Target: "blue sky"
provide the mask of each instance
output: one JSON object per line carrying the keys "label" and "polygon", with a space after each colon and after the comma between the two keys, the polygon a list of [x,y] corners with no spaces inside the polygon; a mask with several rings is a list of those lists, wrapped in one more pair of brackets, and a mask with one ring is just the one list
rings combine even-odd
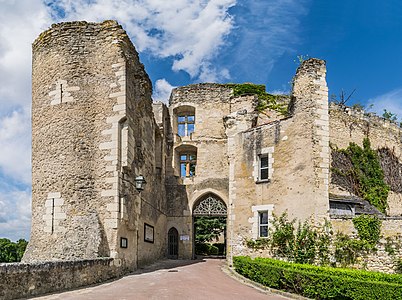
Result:
{"label": "blue sky", "polygon": [[356,89],[350,104],[358,103],[365,105],[374,104],[373,110],[380,114],[386,109],[402,117],[402,41],[400,34],[402,27],[402,2],[395,0],[380,1],[338,0],[319,1],[305,0],[174,0],[73,0],[0,0],[0,237],[29,239],[30,219],[30,94],[31,42],[53,23],[70,20],[101,21],[107,19],[117,19],[128,32],[154,85],[154,100],[166,101],[172,87],[199,82],[250,82],[267,85],[267,91],[285,93],[290,91],[290,82],[297,66],[297,56],[318,57],[327,61],[327,80],[330,94],[339,94],[343,88],[347,94]]}

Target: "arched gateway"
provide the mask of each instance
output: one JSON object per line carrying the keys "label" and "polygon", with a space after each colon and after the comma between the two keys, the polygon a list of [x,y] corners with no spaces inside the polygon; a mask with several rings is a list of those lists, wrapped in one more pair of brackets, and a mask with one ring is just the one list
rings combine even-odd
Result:
{"label": "arched gateway", "polygon": [[226,205],[222,199],[213,193],[206,194],[197,201],[196,200],[193,210],[193,216],[194,242],[195,240],[193,251],[194,255],[225,255],[226,251],[226,232],[227,210]]}

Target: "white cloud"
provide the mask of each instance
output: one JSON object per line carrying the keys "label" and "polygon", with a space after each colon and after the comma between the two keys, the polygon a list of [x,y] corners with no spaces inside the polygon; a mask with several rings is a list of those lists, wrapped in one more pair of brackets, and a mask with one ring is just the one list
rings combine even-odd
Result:
{"label": "white cloud", "polygon": [[29,239],[29,235],[31,222],[31,194],[30,190],[10,190],[6,187],[2,185],[2,192],[0,195],[0,238],[3,237],[8,238],[15,241],[21,238]]}
{"label": "white cloud", "polygon": [[386,93],[382,95],[380,95],[368,100],[369,105],[373,105],[372,110],[381,116],[384,112],[384,108],[388,111],[397,115],[398,119],[402,119],[402,88],[398,88],[400,89],[395,89]]}
{"label": "white cloud", "polygon": [[[173,71],[185,71],[191,76],[193,81],[218,81],[230,78],[229,70],[243,75],[248,72],[256,73],[254,68],[245,69],[241,66],[257,65],[268,73],[276,59],[286,51],[291,51],[291,44],[297,41],[296,29],[298,24],[297,17],[305,13],[303,6],[298,0],[257,0],[243,1],[248,10],[248,20],[242,26],[243,30],[238,45],[229,45],[227,39],[230,34],[236,34],[233,16],[229,15],[229,9],[236,4],[236,0],[177,0],[173,1],[159,0],[22,0],[16,1],[0,0],[0,180],[9,182],[11,186],[0,185],[0,212],[11,212],[5,223],[1,221],[6,215],[0,215],[0,237],[5,234],[26,231],[20,236],[27,236],[29,223],[21,224],[28,219],[26,212],[29,193],[25,188],[30,181],[30,136],[31,68],[31,44],[41,31],[49,27],[51,23],[72,20],[101,21],[107,19],[117,19],[128,32],[138,51],[146,51],[156,58],[171,58]],[[154,100],[167,100],[172,86],[164,79],[160,79],[155,84]],[[226,50],[236,48],[231,67],[221,67],[222,48]],[[262,46],[267,52],[262,54],[252,50]],[[12,209],[25,217],[12,217]],[[254,29],[248,29],[247,22],[252,22]]]}
{"label": "white cloud", "polygon": [[[31,44],[41,31],[49,27],[51,23],[72,20],[102,21],[106,19],[117,19],[127,31],[139,51],[147,51],[157,58],[173,58],[172,68],[176,71],[183,70],[194,78],[211,79],[228,76],[227,71],[221,72],[211,67],[211,61],[225,41],[225,37],[233,27],[233,21],[227,13],[228,9],[235,4],[235,0],[175,0],[174,2],[162,0],[58,0],[22,0],[16,1],[0,0],[0,144],[0,178],[11,186],[0,185],[0,236],[19,233],[26,238],[30,222],[22,224],[25,218],[14,217],[8,212],[21,211],[25,205],[28,193],[25,189],[30,180],[30,113],[31,91]],[[171,85],[165,80],[159,80],[156,84],[155,99],[167,100]],[[21,201],[23,207],[19,206],[16,201]],[[9,192],[12,186],[14,192]],[[4,219],[7,214],[10,218]]]}
{"label": "white cloud", "polygon": [[31,178],[31,168],[30,164],[31,160],[31,148],[30,137],[31,133],[30,126],[30,116],[28,112],[24,110],[25,111],[14,111],[9,115],[3,116],[0,120],[0,171],[5,176],[26,184],[30,184]]}
{"label": "white cloud", "polygon": [[51,20],[48,15],[46,6],[39,0],[26,0],[12,1],[0,0],[0,5],[1,9],[0,16],[0,89],[0,100],[1,110],[0,115],[19,105],[28,106],[31,100],[30,92],[31,88],[30,80],[31,70],[31,44],[38,34],[47,27]]}
{"label": "white cloud", "polygon": [[162,102],[166,104],[168,104],[171,92],[174,87],[165,79],[160,79],[155,82],[155,86],[153,96],[153,100],[156,102]]}
{"label": "white cloud", "polygon": [[116,19],[123,24],[139,51],[148,51],[157,57],[162,58],[173,57],[172,70],[177,71],[183,70],[193,78],[199,78],[202,74],[203,79],[209,78],[214,79],[219,78],[220,72],[214,72],[216,69],[209,69],[209,77],[203,71],[206,67],[210,67],[210,63],[225,42],[225,38],[233,28],[233,21],[227,10],[236,4],[236,0],[212,0],[206,1],[184,0],[169,1],[163,0],[138,0],[134,1],[102,0],[95,1],[79,0],[74,1],[67,0],[53,1],[53,10],[62,10],[66,13],[62,20],[71,20],[84,19],[90,21],[100,21],[106,19]]}

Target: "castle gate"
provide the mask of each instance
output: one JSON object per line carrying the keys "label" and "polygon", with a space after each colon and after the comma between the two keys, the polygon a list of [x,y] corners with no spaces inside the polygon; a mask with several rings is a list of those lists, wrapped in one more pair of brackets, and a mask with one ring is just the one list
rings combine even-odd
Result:
{"label": "castle gate", "polygon": [[193,210],[193,222],[194,242],[195,240],[193,251],[194,255],[226,255],[226,234],[227,212],[227,207],[223,200],[218,196],[212,193],[208,193],[195,202]]}

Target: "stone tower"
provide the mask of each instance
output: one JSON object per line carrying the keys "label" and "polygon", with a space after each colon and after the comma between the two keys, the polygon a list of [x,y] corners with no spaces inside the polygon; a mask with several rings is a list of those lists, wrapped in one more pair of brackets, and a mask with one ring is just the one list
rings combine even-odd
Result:
{"label": "stone tower", "polygon": [[[143,174],[152,183],[159,184],[152,179],[154,173],[149,166],[153,166],[154,157],[143,155],[141,148],[145,147],[153,153],[155,124],[152,111],[152,86],[135,49],[124,30],[114,20],[101,23],[73,22],[56,24],[39,36],[33,44],[32,101],[32,224],[31,239],[24,258],[24,262],[64,259],[86,259],[108,256],[118,259],[123,258],[126,263],[136,265],[138,259],[136,252],[141,199],[134,187],[135,174]],[[129,251],[120,246],[120,237],[126,237]],[[146,198],[148,194],[146,189],[142,196]]]}

